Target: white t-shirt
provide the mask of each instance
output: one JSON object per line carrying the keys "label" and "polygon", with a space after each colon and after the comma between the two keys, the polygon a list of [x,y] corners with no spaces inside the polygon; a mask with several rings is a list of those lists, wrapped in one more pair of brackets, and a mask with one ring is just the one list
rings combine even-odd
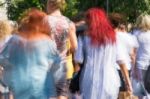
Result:
{"label": "white t-shirt", "polygon": [[141,31],[137,36],[136,35],[139,45],[139,46],[137,50],[136,65],[139,69],[143,69],[146,70],[147,69],[149,64],[150,64],[150,31],[144,32]]}
{"label": "white t-shirt", "polygon": [[[117,52],[120,54],[122,55],[120,56],[124,56],[124,62],[126,65],[128,70],[130,70],[132,66],[131,62],[131,58],[130,55],[133,48],[137,48],[138,45],[133,35],[130,34],[125,32],[126,33],[122,32],[117,32],[117,44],[121,45],[122,49],[119,51]],[[117,68],[120,69],[118,65],[117,64]]]}

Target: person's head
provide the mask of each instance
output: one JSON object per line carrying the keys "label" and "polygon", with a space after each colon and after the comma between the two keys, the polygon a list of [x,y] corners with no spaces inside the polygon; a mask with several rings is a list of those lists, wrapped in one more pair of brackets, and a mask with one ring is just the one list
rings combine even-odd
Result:
{"label": "person's head", "polygon": [[11,26],[8,21],[9,20],[0,20],[0,41],[5,39],[7,36],[11,35],[11,30],[12,30]]}
{"label": "person's head", "polygon": [[143,31],[147,31],[150,30],[150,15],[146,14],[142,14],[137,18],[136,23],[136,27]]}
{"label": "person's head", "polygon": [[116,40],[114,29],[112,27],[110,23],[104,10],[97,8],[92,8],[90,9],[86,12],[85,19],[88,26],[87,34],[88,32],[88,34],[91,38],[91,43],[93,43],[95,45],[106,45],[108,43],[114,43]]}
{"label": "person's head", "polygon": [[109,16],[109,18],[114,29],[117,29],[122,31],[126,31],[127,27],[127,25],[125,24],[127,24],[125,16],[119,13],[111,13]]}
{"label": "person's head", "polygon": [[37,9],[33,8],[29,10],[21,20],[19,26],[19,32],[28,33],[40,33],[49,34],[50,29],[48,25],[48,22],[46,20],[46,15],[47,17],[46,13],[43,12]]}
{"label": "person's head", "polygon": [[62,10],[65,4],[65,0],[47,0],[47,13],[49,14],[58,9],[61,10]]}
{"label": "person's head", "polygon": [[84,21],[84,17],[85,13],[84,12],[80,12],[78,13],[74,16],[72,17],[72,21],[76,23],[82,21]]}

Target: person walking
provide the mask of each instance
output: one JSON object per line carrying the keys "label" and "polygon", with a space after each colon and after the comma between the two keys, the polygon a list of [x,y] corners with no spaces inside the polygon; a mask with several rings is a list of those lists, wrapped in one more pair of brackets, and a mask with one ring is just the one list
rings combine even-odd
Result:
{"label": "person walking", "polygon": [[[142,84],[144,84],[144,80],[146,72],[148,68],[149,65],[150,67],[150,49],[149,51],[150,47],[150,15],[146,14],[144,14],[140,15],[137,19],[136,24],[138,29],[138,33],[136,32],[135,34],[133,31],[133,35],[134,33],[136,37],[139,45],[137,49],[136,62],[135,68],[133,74],[134,72],[134,76],[137,80],[138,78],[138,81],[142,82]],[[147,96],[147,99],[150,99],[150,95],[148,93],[146,97],[145,95],[146,98]],[[139,95],[139,97],[140,99],[144,99],[144,94],[143,96],[140,97]]]}
{"label": "person walking", "polygon": [[65,0],[48,0],[47,5],[48,20],[49,26],[51,29],[52,37],[56,43],[57,47],[58,50],[60,54],[64,60],[62,61],[66,62],[67,75],[66,76],[67,82],[66,80],[66,85],[60,87],[58,84],[58,93],[60,97],[57,99],[66,99],[68,96],[70,81],[72,77],[74,70],[72,60],[72,54],[75,50],[77,48],[77,44],[76,31],[74,23],[68,18],[63,15],[62,16],[61,9],[65,3]]}
{"label": "person walking", "polygon": [[127,86],[128,89],[131,93],[131,84],[130,82],[128,73],[126,68],[124,64],[124,57],[119,53],[121,49],[120,50],[121,46],[117,46],[116,37],[116,35],[106,15],[104,10],[97,8],[90,8],[86,13],[85,18],[87,26],[87,30],[85,34],[84,38],[80,37],[78,37],[78,48],[75,54],[75,55],[74,59],[76,63],[83,63],[84,60],[84,65],[83,70],[81,76],[81,82],[80,87],[81,91],[81,95],[83,99],[117,99],[119,91],[120,83],[120,81],[116,66],[116,62],[118,63],[124,76]]}
{"label": "person walking", "polygon": [[[109,16],[109,18],[112,24],[117,36],[117,40],[118,44],[122,45],[123,49],[121,52],[122,52],[121,55],[125,56],[125,60],[124,61],[126,66],[128,70],[129,75],[131,73],[131,69],[134,67],[135,63],[135,57],[136,55],[135,50],[138,46],[138,45],[133,35],[129,34],[127,31],[127,24],[126,26],[127,22],[125,16],[121,15],[123,14],[117,13],[111,13]],[[125,95],[128,93],[126,88],[126,84],[124,80],[123,76],[120,69],[118,65],[116,65],[116,66],[118,70],[121,81],[120,93],[119,94],[119,99],[125,99],[130,95]]]}
{"label": "person walking", "polygon": [[57,98],[56,87],[56,85],[58,81],[63,81],[62,77],[63,78],[65,78],[65,73],[63,69],[64,66],[58,53],[57,50],[55,42],[53,42],[49,36],[49,28],[48,24],[44,20],[47,15],[43,12],[39,10],[35,9],[30,9],[26,14],[21,21],[19,25],[18,34],[14,34],[10,40],[8,42],[6,46],[0,55],[0,65],[4,67],[3,81],[8,87],[12,92],[14,96],[14,99],[46,99]]}
{"label": "person walking", "polygon": [[[6,47],[7,43],[12,36],[11,32],[12,30],[12,29],[11,25],[10,25],[8,20],[0,20],[0,54],[2,52],[5,47]],[[7,91],[7,85],[6,87],[3,83],[3,70],[4,70],[2,66],[0,66],[0,99],[4,99],[4,97],[10,97],[12,96],[8,93],[10,93],[8,89]]]}

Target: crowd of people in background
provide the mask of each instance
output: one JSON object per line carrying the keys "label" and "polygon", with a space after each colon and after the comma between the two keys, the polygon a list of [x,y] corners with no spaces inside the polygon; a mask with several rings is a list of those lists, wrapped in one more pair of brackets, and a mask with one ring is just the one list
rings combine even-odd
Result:
{"label": "crowd of people in background", "polygon": [[[147,72],[150,66],[150,15],[146,14],[140,15],[136,20],[135,24],[131,30],[128,30],[128,23],[126,17],[120,13],[112,13],[108,15],[106,13],[102,8],[91,8],[86,11],[79,14],[72,20],[60,13],[66,0],[48,0],[46,12],[44,12],[36,8],[29,9],[21,19],[17,23],[11,23],[7,20],[0,20],[0,99],[4,99],[3,95],[8,93],[10,99],[150,99],[149,87],[145,86],[145,77],[148,77]],[[150,84],[148,81],[146,84]]]}

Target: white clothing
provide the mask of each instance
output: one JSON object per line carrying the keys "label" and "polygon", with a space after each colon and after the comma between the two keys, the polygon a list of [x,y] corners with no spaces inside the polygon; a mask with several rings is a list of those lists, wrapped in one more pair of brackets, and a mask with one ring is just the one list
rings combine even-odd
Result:
{"label": "white clothing", "polygon": [[137,39],[139,44],[139,46],[137,50],[137,55],[136,62],[137,68],[145,70],[147,70],[148,66],[150,63],[150,31],[146,31],[148,32],[142,32],[137,35]]}
{"label": "white clothing", "polygon": [[[124,59],[125,65],[126,65],[128,70],[130,70],[132,66],[131,62],[132,62],[130,55],[131,55],[131,50],[132,52],[133,48],[137,48],[138,45],[133,35],[130,34],[125,32],[117,32],[117,41],[118,43],[116,44],[122,45],[122,50],[119,51],[122,56],[124,56],[125,61]],[[120,69],[120,68],[117,64],[117,68]]]}
{"label": "white clothing", "polygon": [[139,35],[141,31],[140,29],[137,28],[133,29],[134,30],[130,33],[133,34],[135,36]]}
{"label": "white clothing", "polygon": [[[119,47],[117,47],[116,44],[108,44],[104,46],[103,45],[99,46],[97,46],[91,45],[91,41],[89,37],[87,36],[83,37],[79,36],[78,39],[78,48],[75,54],[75,62],[82,63],[83,63],[84,60],[84,66],[81,77],[81,93],[83,97],[83,99],[117,99],[120,85],[120,79],[118,73],[118,72],[115,66],[117,59],[120,61],[121,59],[122,61],[122,56],[117,56],[117,48],[121,48]],[[85,56],[84,54],[85,52]]]}

